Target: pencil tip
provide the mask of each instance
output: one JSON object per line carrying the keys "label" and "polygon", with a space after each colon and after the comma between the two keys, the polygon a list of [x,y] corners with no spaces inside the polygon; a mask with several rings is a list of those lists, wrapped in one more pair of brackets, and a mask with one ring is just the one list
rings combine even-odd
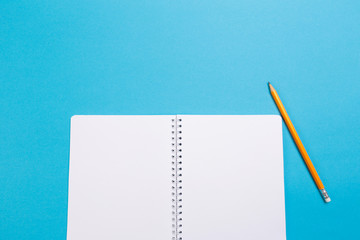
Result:
{"label": "pencil tip", "polygon": [[274,91],[274,89],[270,83],[269,81],[268,84],[268,85],[270,89],[270,91]]}

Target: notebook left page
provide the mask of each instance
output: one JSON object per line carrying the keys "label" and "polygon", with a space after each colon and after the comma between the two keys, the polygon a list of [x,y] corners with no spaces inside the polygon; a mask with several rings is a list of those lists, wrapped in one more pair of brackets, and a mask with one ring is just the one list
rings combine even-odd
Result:
{"label": "notebook left page", "polygon": [[74,116],[71,120],[71,131],[68,210],[68,219],[67,240],[95,240],[102,239],[113,240],[117,239],[136,240],[152,239],[161,240],[168,240],[172,238],[171,179],[171,141],[172,135],[171,124],[172,116]]}

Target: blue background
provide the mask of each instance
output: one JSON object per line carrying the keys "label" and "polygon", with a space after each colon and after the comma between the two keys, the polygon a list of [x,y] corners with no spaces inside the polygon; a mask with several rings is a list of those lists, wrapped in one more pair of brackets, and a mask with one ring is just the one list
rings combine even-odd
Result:
{"label": "blue background", "polygon": [[287,240],[306,239],[360,239],[359,227],[360,223],[360,127],[360,1],[252,1],[227,0],[137,1],[130,0],[114,1],[53,0],[49,1],[1,1],[0,6],[0,184],[0,239],[60,240],[66,238],[69,141],[70,116],[78,114],[279,114],[266,86],[269,80],[276,88],[332,199],[330,205],[323,202],[287,130],[284,125],[284,145]]}

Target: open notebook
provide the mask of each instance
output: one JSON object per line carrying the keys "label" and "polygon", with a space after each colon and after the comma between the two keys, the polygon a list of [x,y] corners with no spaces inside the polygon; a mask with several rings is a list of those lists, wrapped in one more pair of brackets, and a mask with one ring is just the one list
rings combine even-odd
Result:
{"label": "open notebook", "polygon": [[282,140],[282,119],[276,115],[242,116],[229,115],[225,116],[176,115],[172,116],[74,116],[71,121],[71,135],[67,240],[96,240],[100,239],[113,240],[221,240],[255,239],[286,240]]}

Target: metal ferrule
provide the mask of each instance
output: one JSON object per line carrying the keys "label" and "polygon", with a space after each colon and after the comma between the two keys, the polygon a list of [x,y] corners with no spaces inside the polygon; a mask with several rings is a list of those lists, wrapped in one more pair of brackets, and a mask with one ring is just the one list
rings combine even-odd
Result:
{"label": "metal ferrule", "polygon": [[325,189],[320,189],[320,192],[325,202],[330,202],[331,200],[328,194]]}

